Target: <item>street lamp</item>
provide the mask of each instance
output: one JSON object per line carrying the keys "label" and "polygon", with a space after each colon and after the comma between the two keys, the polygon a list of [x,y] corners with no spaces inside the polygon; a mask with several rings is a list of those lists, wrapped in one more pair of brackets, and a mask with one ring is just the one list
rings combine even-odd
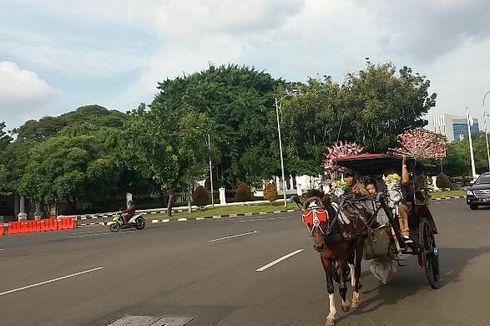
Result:
{"label": "street lamp", "polygon": [[485,136],[486,144],[487,156],[489,168],[489,172],[490,170],[490,153],[487,127],[487,120],[488,114],[485,109],[485,100],[487,96],[490,92],[490,90],[486,92],[483,98],[482,104],[483,112],[483,117]]}
{"label": "street lamp", "polygon": [[281,164],[282,182],[283,186],[284,207],[287,208],[286,187],[285,175],[284,168],[284,164],[282,148],[282,140],[280,122],[279,114],[279,110],[280,102],[285,98],[289,96],[294,96],[297,92],[297,90],[294,90],[290,91],[286,91],[286,94],[279,99],[275,98],[275,104],[277,123],[278,134],[279,140],[280,160]]}
{"label": "street lamp", "polygon": [[211,146],[210,139],[210,135],[208,132],[207,137],[208,142],[209,160],[209,166],[210,180],[211,194],[211,198],[212,206],[214,209],[214,196],[213,177],[212,169],[211,152]]}

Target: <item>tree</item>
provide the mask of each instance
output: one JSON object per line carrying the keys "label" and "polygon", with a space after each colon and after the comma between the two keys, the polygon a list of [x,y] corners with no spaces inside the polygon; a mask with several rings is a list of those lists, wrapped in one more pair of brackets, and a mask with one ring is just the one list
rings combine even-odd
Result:
{"label": "tree", "polygon": [[24,142],[38,142],[57,135],[66,127],[74,128],[99,127],[121,128],[128,116],[125,114],[116,110],[110,110],[98,105],[81,106],[74,111],[69,112],[56,117],[42,117],[39,121],[33,120],[29,120],[20,127],[13,130],[13,133],[17,135],[17,141]]}
{"label": "tree", "polygon": [[194,191],[193,196],[193,203],[199,207],[202,208],[208,204],[209,204],[210,200],[210,196],[207,190],[202,186],[198,186]]}
{"label": "tree", "polygon": [[0,122],[0,151],[4,151],[11,142],[13,139],[3,130],[7,127],[6,126],[4,122]]}
{"label": "tree", "polygon": [[278,170],[279,163],[278,156],[270,154],[271,135],[275,133],[274,112],[273,107],[274,101],[273,92],[279,81],[275,80],[267,73],[243,66],[231,65],[216,67],[212,65],[204,71],[161,82],[158,87],[160,91],[151,105],[152,108],[156,106],[164,108],[169,112],[179,112],[192,110],[206,115],[215,123],[216,131],[211,136],[213,145],[217,150],[218,157],[213,159],[220,184],[227,186],[235,185],[238,180],[257,182],[262,178],[268,177]]}
{"label": "tree", "polygon": [[209,151],[205,145],[207,134],[213,131],[213,122],[203,113],[198,113],[189,109],[173,110],[157,101],[148,108],[142,104],[133,114],[121,133],[122,154],[128,167],[134,170],[139,171],[146,177],[151,178],[162,191],[168,193],[169,197],[167,205],[169,215],[172,215],[173,196],[176,191],[188,189],[190,185],[203,176],[206,170]]}
{"label": "tree", "polygon": [[368,64],[367,68],[356,74],[348,74],[343,86],[344,120],[350,122],[350,129],[348,124],[342,130],[343,139],[361,142],[370,152],[384,151],[395,145],[397,136],[406,130],[425,126],[427,122],[423,117],[435,105],[436,93],[429,94],[430,81],[425,77],[413,72],[411,68],[405,66],[397,72],[395,67],[391,64],[384,64],[380,65]]}
{"label": "tree", "polygon": [[100,106],[93,105],[81,107],[76,110],[57,117],[44,117],[38,121],[30,120],[14,131],[18,138],[7,147],[2,158],[6,173],[0,173],[3,177],[1,182],[10,190],[44,203],[49,204],[58,199],[65,199],[70,202],[72,210],[77,210],[78,202],[83,201],[91,207],[107,208],[107,200],[112,196],[118,193],[125,186],[121,181],[120,177],[126,175],[124,168],[116,165],[116,161],[113,155],[117,146],[118,130],[129,116],[118,111],[110,111]]}
{"label": "tree", "polygon": [[77,211],[77,202],[81,199],[94,203],[108,197],[106,194],[117,179],[117,171],[113,159],[104,153],[104,148],[96,137],[83,135],[74,137],[58,136],[52,137],[42,142],[35,144],[29,152],[29,161],[18,183],[18,189],[20,193],[45,204],[50,204],[59,199],[66,199],[73,210]]}
{"label": "tree", "polygon": [[[428,122],[422,118],[435,104],[436,94],[429,94],[430,83],[425,77],[413,72],[411,68],[405,67],[397,71],[392,64],[377,65],[369,64],[366,69],[355,73],[348,74],[343,84],[337,84],[328,76],[315,79],[311,78],[305,83],[286,84],[285,89],[295,92],[281,100],[282,106],[281,123],[284,137],[286,170],[292,174],[317,174],[321,172],[320,165],[325,146],[330,145],[340,140],[362,144],[368,152],[383,152],[396,145],[397,136],[407,130],[425,126]],[[286,90],[279,88],[277,93],[284,95]]]}
{"label": "tree", "polygon": [[0,160],[0,194],[8,192],[8,170],[7,170],[5,154],[8,147],[12,140],[12,139],[4,130],[6,126],[4,122],[0,122],[0,153],[2,153]]}
{"label": "tree", "polygon": [[244,202],[250,200],[250,199],[252,195],[251,194],[250,187],[244,182],[240,182],[236,190],[235,199],[237,201]]}
{"label": "tree", "polygon": [[[448,144],[447,152],[447,156],[443,163],[443,168],[446,173],[451,176],[471,176],[471,165],[469,144],[469,140],[466,138],[461,141],[454,141]],[[488,164],[486,148],[486,144],[484,132],[479,133],[472,134],[473,140],[476,173],[488,172]]]}
{"label": "tree", "polygon": [[451,182],[448,176],[442,172],[441,173],[437,175],[436,182],[436,186],[441,189],[447,189],[451,188]]}
{"label": "tree", "polygon": [[265,185],[264,192],[264,198],[270,202],[271,204],[274,202],[278,199],[278,195],[277,186],[275,183],[276,182],[270,182]]}

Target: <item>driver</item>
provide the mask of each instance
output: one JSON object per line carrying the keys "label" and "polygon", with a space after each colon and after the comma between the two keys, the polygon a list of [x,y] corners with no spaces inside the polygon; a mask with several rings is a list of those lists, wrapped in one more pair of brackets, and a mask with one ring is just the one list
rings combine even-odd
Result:
{"label": "driver", "polygon": [[130,200],[128,203],[129,207],[125,210],[123,210],[121,216],[124,224],[127,224],[130,219],[134,216],[136,211],[135,206],[133,200]]}

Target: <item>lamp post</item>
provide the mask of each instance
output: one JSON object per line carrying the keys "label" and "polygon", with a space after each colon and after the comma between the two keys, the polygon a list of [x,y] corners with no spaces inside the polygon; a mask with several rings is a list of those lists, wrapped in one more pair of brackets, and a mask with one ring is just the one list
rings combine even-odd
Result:
{"label": "lamp post", "polygon": [[214,195],[213,178],[212,169],[211,152],[210,135],[208,132],[207,137],[208,141],[209,159],[209,166],[210,180],[211,194],[211,198],[212,206],[214,209]]}
{"label": "lamp post", "polygon": [[474,181],[476,178],[476,173],[474,156],[472,138],[471,133],[471,129],[472,123],[473,125],[472,119],[469,113],[469,109],[470,108],[466,107],[467,121],[468,135],[470,150],[470,157],[471,161],[472,175]]}
{"label": "lamp post", "polygon": [[487,96],[490,92],[490,90],[484,94],[484,95],[482,103],[483,113],[483,119],[484,125],[485,137],[486,143],[487,157],[489,168],[489,173],[490,171],[490,153],[488,136],[487,123],[487,119],[488,113],[486,112],[485,105],[485,100]]}
{"label": "lamp post", "polygon": [[284,165],[282,147],[282,140],[279,115],[279,110],[278,105],[279,107],[279,102],[277,98],[275,98],[275,104],[277,123],[278,134],[279,140],[280,160],[281,166],[282,179],[283,189],[284,205],[285,209],[287,207],[286,190],[285,174],[284,169]]}
{"label": "lamp post", "polygon": [[294,89],[290,91],[286,89],[286,94],[279,99],[275,96],[275,107],[276,111],[277,125],[279,141],[280,159],[281,165],[282,181],[283,187],[284,207],[287,208],[286,187],[285,175],[284,168],[284,164],[282,148],[282,140],[280,122],[279,112],[279,108],[283,99],[289,96],[294,96],[298,93],[298,89]]}

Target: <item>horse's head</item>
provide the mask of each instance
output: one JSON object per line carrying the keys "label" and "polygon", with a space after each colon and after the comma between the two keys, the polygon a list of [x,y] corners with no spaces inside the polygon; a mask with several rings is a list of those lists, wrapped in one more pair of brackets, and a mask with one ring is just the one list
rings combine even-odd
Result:
{"label": "horse's head", "polygon": [[323,192],[314,190],[316,191],[310,191],[303,197],[299,200],[302,207],[302,220],[304,225],[308,228],[310,236],[313,238],[314,243],[314,247],[318,252],[325,248],[325,231],[328,226],[329,215],[326,209],[327,201]]}

